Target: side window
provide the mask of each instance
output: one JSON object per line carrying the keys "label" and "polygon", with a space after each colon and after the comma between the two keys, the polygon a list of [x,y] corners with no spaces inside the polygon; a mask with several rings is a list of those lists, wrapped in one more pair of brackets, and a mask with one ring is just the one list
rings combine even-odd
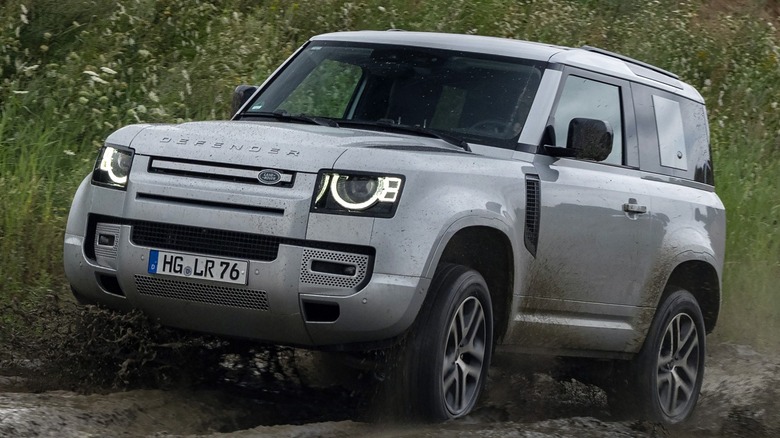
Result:
{"label": "side window", "polygon": [[680,106],[678,102],[657,95],[653,95],[653,104],[656,121],[656,129],[658,137],[660,157],[660,162],[662,166],[675,168],[686,171],[688,162],[683,124],[683,118]]}
{"label": "side window", "polygon": [[[358,82],[362,76],[362,69],[354,65],[333,60],[326,60],[311,72],[277,109],[284,110],[291,114],[312,114],[329,117],[339,118],[343,116],[357,86]],[[323,93],[324,84],[328,84],[327,92]]]}
{"label": "side window", "polygon": [[639,143],[640,163],[641,170],[692,180],[710,185],[714,185],[709,139],[709,132],[706,111],[703,104],[665,91],[639,84],[632,84],[637,121]]}
{"label": "side window", "polygon": [[607,121],[613,129],[613,144],[611,154],[602,162],[612,164],[623,164],[623,126],[621,112],[621,103],[620,88],[616,86],[572,75],[567,78],[554,115],[555,146],[565,147],[568,135],[569,122],[575,118],[587,118]]}

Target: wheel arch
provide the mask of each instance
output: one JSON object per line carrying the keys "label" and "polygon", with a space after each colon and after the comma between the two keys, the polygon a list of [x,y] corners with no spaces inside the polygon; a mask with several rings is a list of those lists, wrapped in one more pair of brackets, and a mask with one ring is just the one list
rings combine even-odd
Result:
{"label": "wheel arch", "polygon": [[692,294],[700,306],[704,320],[706,333],[711,333],[714,329],[720,313],[721,297],[721,285],[717,270],[712,264],[702,260],[687,260],[677,265],[670,274],[666,283],[666,287],[659,303],[663,303],[667,296],[675,290],[675,286],[686,289]]}
{"label": "wheel arch", "polygon": [[[515,278],[514,268],[515,264],[515,257],[512,242],[505,232],[497,228],[485,225],[472,224],[458,229],[444,242],[440,244],[441,253],[431,266],[434,272],[437,266],[445,264],[455,264],[464,266],[475,270],[481,274],[487,284],[493,305],[494,325],[494,342],[501,342],[509,324],[512,305],[512,294]],[[434,299],[431,295],[425,300]]]}

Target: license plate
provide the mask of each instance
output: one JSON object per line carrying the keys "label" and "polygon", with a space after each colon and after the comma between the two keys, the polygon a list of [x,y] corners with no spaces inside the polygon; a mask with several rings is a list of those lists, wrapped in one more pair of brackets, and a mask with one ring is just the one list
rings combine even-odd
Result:
{"label": "license plate", "polygon": [[248,261],[227,259],[205,256],[176,253],[154,250],[150,250],[148,268],[148,273],[191,278],[234,284],[247,284],[247,277]]}

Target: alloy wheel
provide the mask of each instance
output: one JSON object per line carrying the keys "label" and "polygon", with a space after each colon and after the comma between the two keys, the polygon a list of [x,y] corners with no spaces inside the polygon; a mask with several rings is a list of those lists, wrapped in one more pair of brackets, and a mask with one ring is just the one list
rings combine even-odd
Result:
{"label": "alloy wheel", "polygon": [[671,320],[664,333],[658,354],[656,386],[659,403],[665,414],[671,417],[677,416],[686,410],[695,397],[694,393],[699,371],[700,351],[699,338],[696,325],[691,317],[685,313],[680,313]]}
{"label": "alloy wheel", "polygon": [[442,372],[442,388],[444,400],[447,408],[451,415],[458,416],[468,411],[474,403],[476,398],[479,394],[479,385],[486,353],[486,330],[485,313],[479,300],[472,296],[464,300],[453,315],[447,335]]}

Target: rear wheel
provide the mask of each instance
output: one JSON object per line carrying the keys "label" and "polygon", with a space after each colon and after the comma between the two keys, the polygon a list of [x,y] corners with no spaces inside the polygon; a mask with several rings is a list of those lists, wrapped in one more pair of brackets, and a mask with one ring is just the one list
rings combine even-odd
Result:
{"label": "rear wheel", "polygon": [[643,418],[668,424],[680,423],[690,417],[698,400],[704,373],[705,351],[705,331],[702,313],[696,300],[687,290],[677,288],[667,296],[659,308],[642,349],[627,371],[628,387],[612,394],[610,405],[615,411],[632,414],[626,411],[629,406],[637,410],[636,414]]}
{"label": "rear wheel", "polygon": [[427,303],[409,335],[404,354],[409,379],[407,388],[410,401],[416,415],[428,420],[442,420],[461,417],[468,414],[475,406],[486,381],[493,347],[493,317],[491,300],[485,281],[478,272],[459,265],[445,265],[438,270],[429,293],[434,294],[431,302]]}

